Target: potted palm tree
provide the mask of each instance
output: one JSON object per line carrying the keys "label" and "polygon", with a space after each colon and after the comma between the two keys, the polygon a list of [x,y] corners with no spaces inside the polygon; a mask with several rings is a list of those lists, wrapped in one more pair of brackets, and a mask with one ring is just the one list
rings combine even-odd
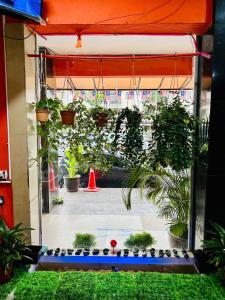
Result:
{"label": "potted palm tree", "polygon": [[27,248],[24,243],[27,237],[27,233],[26,232],[32,229],[28,228],[22,228],[22,223],[18,224],[12,228],[10,230],[7,226],[4,220],[0,218],[0,284],[8,281],[11,279],[12,271],[12,265],[14,261],[20,260],[23,258],[23,254],[27,249]]}
{"label": "potted palm tree", "polygon": [[190,177],[187,171],[179,171],[167,170],[159,166],[154,170],[146,166],[143,166],[136,168],[132,171],[131,175],[125,184],[125,188],[123,191],[123,198],[127,209],[131,209],[131,195],[133,187],[139,187],[141,190],[141,194],[158,206],[158,215],[166,219],[169,225],[168,229],[171,246],[179,248],[186,248],[187,244],[188,225],[190,202]]}

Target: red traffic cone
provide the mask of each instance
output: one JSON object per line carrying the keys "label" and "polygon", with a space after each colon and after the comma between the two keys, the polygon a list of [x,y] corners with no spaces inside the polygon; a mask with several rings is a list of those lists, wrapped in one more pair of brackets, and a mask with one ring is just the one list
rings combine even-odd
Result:
{"label": "red traffic cone", "polygon": [[54,192],[58,190],[58,189],[55,184],[55,180],[54,171],[53,164],[50,164],[49,177],[49,186],[50,192]]}
{"label": "red traffic cone", "polygon": [[101,189],[97,187],[96,186],[95,173],[93,168],[91,166],[89,174],[89,180],[88,187],[83,190],[86,192],[97,192]]}

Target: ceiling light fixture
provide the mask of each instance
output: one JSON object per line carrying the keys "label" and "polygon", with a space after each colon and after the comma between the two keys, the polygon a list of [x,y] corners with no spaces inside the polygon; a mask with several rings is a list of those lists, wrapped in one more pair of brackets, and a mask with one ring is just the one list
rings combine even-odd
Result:
{"label": "ceiling light fixture", "polygon": [[77,34],[77,37],[76,48],[81,48],[82,47],[82,43],[81,36],[80,34]]}

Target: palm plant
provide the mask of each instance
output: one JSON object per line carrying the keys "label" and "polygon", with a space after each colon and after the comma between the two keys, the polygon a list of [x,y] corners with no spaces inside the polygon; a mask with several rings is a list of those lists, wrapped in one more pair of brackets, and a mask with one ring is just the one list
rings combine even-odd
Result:
{"label": "palm plant", "polygon": [[203,242],[203,246],[207,253],[209,254],[210,258],[210,263],[211,263],[216,266],[216,268],[225,270],[225,228],[216,223],[212,223],[212,230],[208,231],[211,237],[211,239],[205,240]]}
{"label": "palm plant", "polygon": [[176,172],[172,170],[167,170],[158,166],[154,171],[149,167],[144,165],[134,169],[125,184],[125,188],[123,190],[123,200],[128,210],[131,209],[131,196],[133,188],[137,187],[140,188],[142,198],[145,196],[147,200],[149,200],[159,207],[158,215],[164,218],[168,221],[169,229],[171,233],[178,237],[187,238],[188,226],[190,190],[190,179],[188,171],[182,171]]}

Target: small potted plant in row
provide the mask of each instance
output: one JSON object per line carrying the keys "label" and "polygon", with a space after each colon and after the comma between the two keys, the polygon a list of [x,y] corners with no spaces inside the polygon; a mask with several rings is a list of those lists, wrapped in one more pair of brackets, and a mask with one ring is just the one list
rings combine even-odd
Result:
{"label": "small potted plant in row", "polygon": [[94,234],[86,233],[78,233],[75,235],[75,239],[73,243],[73,247],[76,248],[80,248],[84,249],[83,251],[83,255],[86,256],[88,256],[90,253],[90,248],[95,246],[96,244],[96,238]]}
{"label": "small potted plant in row", "polygon": [[141,233],[131,234],[127,240],[125,242],[125,246],[130,249],[135,249],[134,253],[137,253],[136,249],[141,248],[139,249],[146,250],[147,247],[149,247],[155,243],[156,243],[156,241],[152,236],[151,234],[147,232],[145,232]]}

